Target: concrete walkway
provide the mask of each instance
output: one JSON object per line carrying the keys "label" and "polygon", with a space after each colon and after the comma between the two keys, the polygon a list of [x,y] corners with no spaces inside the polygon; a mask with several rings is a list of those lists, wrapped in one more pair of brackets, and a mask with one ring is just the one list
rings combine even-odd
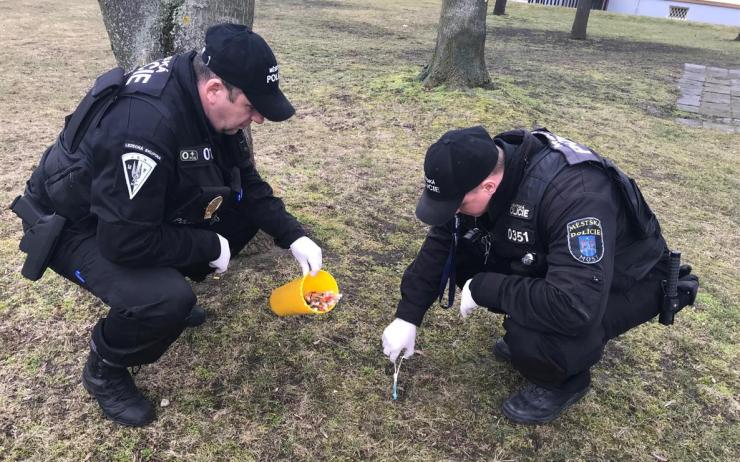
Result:
{"label": "concrete walkway", "polygon": [[728,69],[685,63],[684,68],[684,73],[678,84],[681,94],[677,102],[677,106],[680,110],[696,114],[697,119],[680,118],[676,120],[690,126],[716,129],[729,133],[740,133],[740,69]]}

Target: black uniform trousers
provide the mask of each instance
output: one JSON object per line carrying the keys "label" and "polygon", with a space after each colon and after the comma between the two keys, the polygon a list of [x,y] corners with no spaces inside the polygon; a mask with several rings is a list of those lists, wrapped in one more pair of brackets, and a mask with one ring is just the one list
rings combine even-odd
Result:
{"label": "black uniform trousers", "polygon": [[[127,267],[113,263],[101,255],[97,242],[94,225],[86,226],[81,223],[72,226],[63,233],[49,265],[54,271],[89,291],[110,307],[108,315],[100,319],[93,329],[92,339],[99,354],[107,360],[120,365],[133,366],[155,362],[179,336],[186,326],[186,320],[197,300],[185,275],[198,282],[215,270],[204,262],[184,268],[153,267],[149,268]],[[218,215],[219,220],[207,228],[225,237],[229,241],[232,257],[242,250],[259,229],[244,211],[222,207]]]}
{"label": "black uniform trousers", "polygon": [[[505,331],[504,339],[510,349],[512,366],[531,382],[551,390],[573,392],[581,390],[590,384],[590,368],[600,360],[607,341],[651,319],[659,313],[663,298],[662,281],[667,278],[668,270],[667,251],[664,256],[642,280],[616,283],[619,289],[610,291],[605,313],[601,320],[596,320],[590,329],[581,336],[567,336],[554,332],[545,332],[531,329],[515,322],[507,315],[503,324]],[[483,259],[478,253],[466,252],[467,247],[461,247],[456,257],[456,282],[460,288],[477,273],[493,270],[482,263]],[[516,307],[502,307],[506,310],[516,310]]]}

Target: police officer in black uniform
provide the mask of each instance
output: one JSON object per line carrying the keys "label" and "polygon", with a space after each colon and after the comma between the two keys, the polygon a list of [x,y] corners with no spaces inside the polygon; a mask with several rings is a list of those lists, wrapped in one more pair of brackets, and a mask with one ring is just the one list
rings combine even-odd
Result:
{"label": "police officer in black uniform", "polygon": [[[460,312],[466,318],[478,305],[504,315],[505,336],[494,343],[495,356],[512,364],[530,384],[504,401],[502,411],[511,420],[518,423],[548,423],[589,391],[591,366],[600,360],[606,341],[658,315],[664,300],[663,282],[668,278],[668,251],[657,221],[634,182],[611,163],[588,148],[541,129],[531,132],[519,130],[499,134],[493,140],[482,126],[465,129],[449,131],[428,149],[424,165],[426,187],[415,210],[418,218],[432,226],[418,254],[403,275],[396,318],[385,330],[382,337],[384,352],[394,363],[401,352],[406,357],[413,355],[416,332],[426,311],[449,285],[449,294],[444,306],[452,305],[455,284],[462,289]],[[686,265],[677,279],[678,294],[672,313],[693,302],[699,282]]]}
{"label": "police officer in black uniform", "polygon": [[[256,171],[242,130],[254,122],[287,120],[295,110],[280,90],[278,64],[266,41],[243,25],[223,24],[208,28],[204,51],[174,55],[139,68],[125,75],[119,67],[100,76],[74,113],[69,116],[57,142],[48,149],[28,183],[23,200],[67,220],[47,263],[54,271],[93,293],[111,307],[109,313],[93,328],[90,353],[83,372],[83,385],[98,401],[105,415],[119,424],[142,426],[155,419],[154,407],[137,389],[127,368],[155,362],[188,326],[202,324],[205,315],[184,275],[198,282],[211,272],[225,272],[231,256],[239,252],[260,228],[273,237],[280,247],[290,248],[305,273],[318,271],[322,264],[321,249],[306,236],[303,229]],[[39,246],[28,246],[29,258]],[[24,219],[26,229],[34,220]]]}

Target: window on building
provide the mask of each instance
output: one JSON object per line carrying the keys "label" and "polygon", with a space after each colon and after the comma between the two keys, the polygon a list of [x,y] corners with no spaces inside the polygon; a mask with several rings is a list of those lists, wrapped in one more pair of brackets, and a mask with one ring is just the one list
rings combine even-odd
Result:
{"label": "window on building", "polygon": [[686,20],[687,14],[689,9],[688,7],[670,6],[669,14],[669,18],[681,20]]}

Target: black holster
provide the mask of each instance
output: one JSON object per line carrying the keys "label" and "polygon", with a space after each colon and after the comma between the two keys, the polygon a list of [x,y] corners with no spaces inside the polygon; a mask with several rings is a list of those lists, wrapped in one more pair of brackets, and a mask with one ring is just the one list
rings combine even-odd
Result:
{"label": "black holster", "polygon": [[11,210],[23,220],[24,235],[18,248],[27,254],[22,270],[22,276],[34,281],[40,279],[48,265],[67,220],[77,222],[89,214],[90,174],[89,162],[84,153],[77,153],[78,148],[89,129],[97,124],[114,101],[124,81],[124,71],[120,68],[115,68],[97,77],[92,88],[81,101],[75,111],[66,118],[65,127],[55,143],[47,149],[27,184],[25,194],[16,198],[10,206]]}
{"label": "black holster", "polygon": [[66,222],[66,218],[54,213],[47,213],[42,206],[27,195],[17,196],[10,206],[11,210],[24,221],[24,234],[19,246],[20,250],[27,254],[21,273],[25,277],[33,281],[40,279],[44,274]]}

